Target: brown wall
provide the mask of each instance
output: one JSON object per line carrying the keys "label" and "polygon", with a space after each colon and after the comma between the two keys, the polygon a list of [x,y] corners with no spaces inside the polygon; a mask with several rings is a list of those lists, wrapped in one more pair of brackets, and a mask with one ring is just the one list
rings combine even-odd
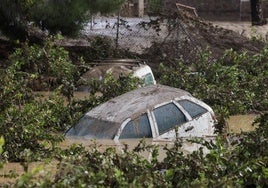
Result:
{"label": "brown wall", "polygon": [[[167,9],[173,9],[176,2],[195,7],[197,10],[198,15],[207,19],[214,20],[238,20],[236,21],[245,20],[250,20],[250,5],[249,1],[241,3],[241,1],[239,0],[165,0],[165,5]],[[263,0],[262,3],[263,10],[264,16],[266,19],[268,16],[268,1]]]}
{"label": "brown wall", "polygon": [[180,0],[177,2],[179,2],[183,4],[190,5],[196,8],[199,16],[204,17],[209,19],[213,19],[215,16],[217,19],[218,20],[223,20],[232,19],[232,17],[236,18],[239,17],[240,4],[240,0]]}
{"label": "brown wall", "polygon": [[[243,2],[242,4],[240,0],[163,0],[163,8],[169,11],[174,10],[172,11],[177,11],[175,4],[176,2],[194,7],[195,7],[199,16],[209,20],[223,20],[229,21],[227,20],[238,21],[250,21],[251,17],[250,12],[250,2]],[[124,7],[121,12],[123,16],[128,16],[132,17],[143,16],[139,14],[138,2],[141,0],[127,0]],[[265,18],[268,18],[268,0],[262,0],[263,13]],[[149,0],[144,0],[144,7],[145,11],[144,14],[146,14],[146,6]]]}
{"label": "brown wall", "polygon": [[146,0],[126,0],[125,3],[121,9],[121,16],[130,17],[143,17],[145,13],[146,7]]}

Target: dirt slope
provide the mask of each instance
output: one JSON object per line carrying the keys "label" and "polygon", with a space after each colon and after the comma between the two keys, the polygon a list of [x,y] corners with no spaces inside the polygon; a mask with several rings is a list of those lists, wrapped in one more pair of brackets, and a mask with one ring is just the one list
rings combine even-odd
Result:
{"label": "dirt slope", "polygon": [[[232,27],[227,27],[227,23],[224,28],[220,27],[220,23],[214,24],[205,20],[198,18],[193,17],[186,15],[179,15],[180,25],[177,29],[185,36],[178,41],[166,41],[162,43],[156,43],[144,54],[144,58],[148,57],[151,61],[151,66],[155,66],[156,62],[169,62],[171,63],[181,58],[186,62],[194,62],[197,54],[207,49],[212,52],[212,58],[218,58],[222,56],[227,49],[232,49],[239,53],[246,52],[250,54],[255,54],[261,51],[265,45],[265,42],[260,40],[253,40],[239,32],[234,30],[234,28],[238,27],[239,23],[236,25],[232,25]],[[250,30],[251,28],[245,25],[244,28],[246,30]]]}

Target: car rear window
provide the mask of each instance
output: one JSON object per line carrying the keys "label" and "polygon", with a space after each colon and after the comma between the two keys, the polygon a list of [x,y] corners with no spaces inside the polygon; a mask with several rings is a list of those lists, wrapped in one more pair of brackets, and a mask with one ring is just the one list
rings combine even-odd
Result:
{"label": "car rear window", "polygon": [[66,132],[66,136],[81,136],[90,138],[95,139],[113,139],[118,130],[120,126],[120,124],[113,122],[105,121],[90,117],[85,115],[86,116],[83,116],[77,124],[71,128]]}
{"label": "car rear window", "polygon": [[119,139],[132,138],[150,138],[152,137],[152,133],[149,121],[147,114],[146,114],[141,115],[141,116],[134,120],[129,121],[124,128],[121,134]]}
{"label": "car rear window", "polygon": [[154,115],[156,120],[160,135],[161,134],[163,134],[165,132],[178,125],[180,125],[186,122],[186,118],[184,114],[180,111],[176,105],[172,103],[171,103],[164,105],[157,108],[153,110]]}
{"label": "car rear window", "polygon": [[180,100],[178,101],[177,101],[190,115],[193,118],[200,116],[208,111],[206,110],[208,109],[206,109],[199,105],[191,101],[187,100]]}

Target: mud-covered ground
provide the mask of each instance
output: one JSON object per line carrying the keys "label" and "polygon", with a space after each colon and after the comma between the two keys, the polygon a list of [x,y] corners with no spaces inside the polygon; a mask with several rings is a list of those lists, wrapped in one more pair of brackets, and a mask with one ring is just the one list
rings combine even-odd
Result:
{"label": "mud-covered ground", "polygon": [[[255,54],[261,51],[265,45],[266,34],[268,31],[268,25],[260,26],[256,26],[252,27],[250,22],[210,22],[202,19],[190,18],[182,19],[182,20],[183,26],[183,31],[188,36],[184,39],[180,40],[179,44],[180,46],[178,48],[178,42],[175,41],[171,42],[169,41],[161,43],[155,44],[145,53],[144,57],[149,57],[154,62],[169,62],[165,60],[170,60],[171,63],[179,57],[181,56],[185,63],[186,61],[193,62],[195,61],[194,57],[206,49],[212,52],[211,57],[213,59],[221,58],[227,49],[232,49],[239,53],[246,52],[249,54]],[[153,62],[151,65],[152,66],[156,65]]]}
{"label": "mud-covered ground", "polygon": [[[137,47],[137,54],[139,51],[139,56],[143,58],[148,59],[151,64],[157,64],[157,62],[162,62],[166,60],[171,60],[178,59],[178,57],[182,57],[186,61],[191,58],[202,50],[209,49],[212,53],[213,58],[217,58],[223,55],[224,51],[231,48],[238,52],[246,51],[251,54],[257,53],[262,50],[268,37],[267,33],[268,31],[268,25],[252,27],[250,22],[221,22],[217,21],[211,22],[196,18],[188,18],[182,17],[178,20],[182,23],[180,28],[173,28],[173,34],[177,35],[171,40],[167,40],[167,38],[163,37],[163,33],[159,35],[152,34],[150,35],[149,30],[145,31],[138,31],[130,27],[128,31],[121,34],[119,41],[123,48],[134,48],[133,53]],[[0,37],[0,54],[1,68],[3,65],[2,61],[6,59],[13,50],[16,45],[6,40],[6,38]],[[83,39],[75,40],[71,40],[66,40],[64,45],[68,44],[67,50],[75,49],[77,51],[88,52],[87,44],[91,44]],[[84,34],[88,36],[96,35],[99,31],[103,35],[107,34],[111,35],[114,31],[108,30],[104,31],[101,26],[107,30],[106,22],[99,25],[95,24],[93,29],[88,25],[85,29]],[[128,25],[132,26],[137,23],[137,18],[129,19],[128,17]],[[114,29],[114,24],[110,23],[110,27],[107,29]],[[147,48],[141,52],[140,50],[145,47]],[[164,39],[159,40],[160,36]],[[130,23],[132,19],[134,23]],[[100,20],[95,20],[96,23]],[[69,47],[73,45],[74,47]]]}
{"label": "mud-covered ground", "polygon": [[252,27],[251,22],[237,22],[239,21],[233,22],[219,21],[215,21],[214,20],[213,25],[234,31],[241,35],[246,37],[250,39],[254,38],[252,37],[262,38],[262,39],[267,41],[268,39],[268,24],[260,26],[253,26]]}
{"label": "mud-covered ground", "polygon": [[[135,53],[148,55],[153,54],[162,58],[161,55],[170,57],[175,56],[192,56],[196,54],[197,48],[205,49],[209,48],[213,53],[215,57],[221,56],[224,50],[231,48],[238,52],[247,51],[250,53],[255,53],[262,49],[265,43],[259,42],[265,40],[268,29],[268,25],[262,26],[256,26],[252,27],[250,22],[210,22],[200,18],[191,17],[183,13],[177,17],[172,17],[172,20],[164,19],[159,19],[155,17],[133,18],[122,18],[119,29],[118,38],[118,42],[120,47]],[[110,37],[111,39],[115,39],[117,30],[115,18],[105,18],[101,17],[95,19],[94,23],[86,26],[83,33],[88,36],[93,36],[98,35]]]}

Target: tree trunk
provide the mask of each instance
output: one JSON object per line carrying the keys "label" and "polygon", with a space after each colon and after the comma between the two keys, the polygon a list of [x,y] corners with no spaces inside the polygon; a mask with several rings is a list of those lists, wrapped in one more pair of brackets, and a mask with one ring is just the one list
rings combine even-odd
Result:
{"label": "tree trunk", "polygon": [[263,17],[261,2],[261,0],[250,0],[251,6],[251,19],[252,25],[262,25],[266,24],[266,20]]}

